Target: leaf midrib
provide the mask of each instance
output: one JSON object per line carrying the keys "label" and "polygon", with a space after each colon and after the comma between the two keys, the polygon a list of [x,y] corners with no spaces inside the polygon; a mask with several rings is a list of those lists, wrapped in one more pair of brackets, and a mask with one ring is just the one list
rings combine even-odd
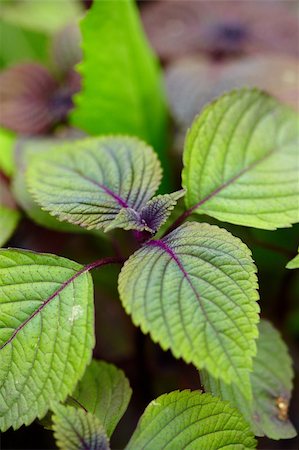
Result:
{"label": "leaf midrib", "polygon": [[245,168],[240,171],[226,182],[222,184],[217,188],[189,209],[189,213],[191,213],[203,205],[212,198],[216,196],[217,194],[230,185],[240,178],[240,177],[254,168],[263,162],[277,151],[276,149],[273,149],[268,152],[260,159],[255,161]]}
{"label": "leaf midrib", "polygon": [[23,328],[36,316],[56,297],[68,286],[77,278],[84,273],[89,271],[89,266],[85,266],[73,275],[72,277],[68,279],[41,304],[29,317],[16,328],[14,332],[8,340],[0,347],[0,351],[13,341],[14,339]]}

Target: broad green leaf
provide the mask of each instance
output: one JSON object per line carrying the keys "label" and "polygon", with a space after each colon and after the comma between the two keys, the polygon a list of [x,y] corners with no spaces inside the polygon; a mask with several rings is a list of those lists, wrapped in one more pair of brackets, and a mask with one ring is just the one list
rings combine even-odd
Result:
{"label": "broad green leaf", "polygon": [[288,408],[291,395],[293,374],[292,362],[287,349],[279,334],[272,326],[269,322],[262,320],[259,325],[259,337],[257,343],[257,353],[253,363],[253,371],[250,376],[253,394],[253,403],[248,402],[235,384],[227,385],[222,381],[214,379],[210,374],[205,371],[200,372],[202,382],[203,382],[205,389],[220,397],[224,400],[227,400],[242,413],[247,422],[250,423],[253,431],[257,436],[267,436],[273,439],[287,439],[296,436],[296,431],[288,419]]}
{"label": "broad green leaf", "polygon": [[72,397],[90,413],[97,417],[102,424],[108,436],[111,436],[117,424],[125,412],[131,397],[132,392],[129,383],[122,370],[118,369],[114,365],[101,361],[93,360],[89,367],[87,368],[83,378],[79,383]]}
{"label": "broad green leaf", "polygon": [[148,450],[166,449],[171,450],[216,450],[224,448],[230,450],[256,448],[256,442],[252,433],[239,412],[227,403],[208,394],[202,394],[198,391],[185,390],[180,392],[176,391],[161,396],[151,402],[145,410],[130,441],[125,450],[135,450],[139,449]]}
{"label": "broad green leaf", "polygon": [[14,170],[13,153],[15,138],[13,134],[9,131],[2,128],[0,128],[0,170],[8,176],[11,176]]}
{"label": "broad green leaf", "polygon": [[159,195],[151,199],[143,206],[139,212],[131,208],[122,208],[116,217],[105,230],[108,231],[115,228],[121,228],[127,230],[147,231],[153,234],[157,232],[160,227],[165,223],[175,206],[179,198],[181,198],[184,194],[184,189],[170,194]]}
{"label": "broad green leaf", "polygon": [[119,136],[117,137],[89,138],[67,144],[63,147],[52,150],[33,160],[28,170],[27,175],[28,184],[37,202],[46,210],[59,219],[91,229],[105,228],[117,215],[122,207],[128,207],[138,210],[151,198],[159,186],[161,175],[160,164],[156,155],[151,148],[136,138]]}
{"label": "broad green leaf", "polygon": [[290,261],[289,262],[286,267],[289,269],[298,269],[299,267],[299,247],[298,249],[298,255],[297,255]]}
{"label": "broad green leaf", "polygon": [[256,352],[256,346],[258,314],[256,269],[251,258],[251,254],[246,245],[225,230],[212,225],[189,222],[181,226],[161,240],[152,240],[131,256],[124,265],[119,278],[119,291],[121,300],[125,309],[132,317],[134,324],[140,326],[144,334],[149,332],[154,342],[159,342],[163,349],[170,349],[175,357],[182,357],[187,363],[191,362],[198,368],[206,368],[216,377],[224,380],[229,383],[235,381],[246,396],[250,397],[249,371],[252,366],[252,358]]}
{"label": "broad green leaf", "polygon": [[42,158],[43,153],[60,146],[63,145],[64,141],[54,138],[29,138],[27,139],[21,139],[17,141],[15,154],[16,168],[13,179],[12,187],[15,198],[20,207],[21,207],[32,220],[41,226],[63,232],[79,232],[83,230],[80,227],[72,225],[68,223],[59,221],[47,212],[42,210],[38,204],[33,199],[27,188],[25,177],[27,168],[30,164],[33,157],[38,154],[40,154]]}
{"label": "broad green leaf", "polygon": [[114,1],[95,1],[81,24],[83,60],[78,69],[83,81],[82,91],[74,97],[75,107],[71,115],[71,120],[75,126],[84,130],[93,135],[98,135],[114,133],[123,133],[137,136],[152,145],[159,153],[161,161],[165,163],[165,138],[167,130],[166,123],[166,108],[159,67],[147,42],[138,16],[138,12],[133,0]]}
{"label": "broad green leaf", "polygon": [[97,450],[108,450],[110,449],[108,437],[107,437],[103,426],[97,417],[87,412],[82,409],[78,409],[70,406],[57,405],[54,410],[53,421],[54,437],[55,437],[58,448],[62,450],[76,450],[80,449]]}
{"label": "broad green leaf", "polygon": [[[7,207],[0,204],[0,247],[2,247],[9,239],[17,226],[19,219],[20,216],[18,211],[8,208]],[[1,189],[1,184],[0,187]]]}
{"label": "broad green leaf", "polygon": [[0,430],[4,431],[11,426],[17,430],[22,424],[29,425],[36,417],[42,418],[48,410],[52,401],[63,401],[74,389],[78,381],[84,373],[86,366],[90,361],[94,340],[94,314],[92,281],[87,269],[72,261],[49,254],[40,254],[29,251],[0,249],[0,424]]}
{"label": "broad green leaf", "polygon": [[185,199],[187,207],[200,214],[207,214],[220,220],[236,224],[272,230],[281,227],[287,227],[299,221],[298,199],[299,195],[298,168],[299,121],[296,113],[266,94],[257,90],[241,89],[225,95],[209,105],[195,120],[187,135],[184,153],[183,186],[187,191]]}

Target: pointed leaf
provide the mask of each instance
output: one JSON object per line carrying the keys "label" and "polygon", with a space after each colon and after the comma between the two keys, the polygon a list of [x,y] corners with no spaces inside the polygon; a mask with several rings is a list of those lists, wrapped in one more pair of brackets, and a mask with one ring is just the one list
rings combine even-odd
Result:
{"label": "pointed leaf", "polygon": [[87,368],[83,378],[79,383],[72,397],[90,413],[97,417],[102,424],[108,436],[111,436],[117,424],[125,412],[131,397],[132,391],[123,371],[110,364],[103,361],[99,361],[93,360],[89,367]]}
{"label": "pointed leaf", "polygon": [[108,450],[110,449],[108,437],[106,435],[103,426],[97,417],[87,412],[82,409],[78,409],[70,406],[57,405],[54,410],[53,423],[54,435],[58,448],[62,450],[76,450],[80,449],[97,450]]}
{"label": "pointed leaf", "polygon": [[247,422],[250,423],[253,431],[257,436],[267,436],[272,439],[287,439],[296,436],[296,431],[288,419],[288,407],[291,394],[293,373],[292,362],[287,349],[279,334],[269,322],[262,320],[259,325],[259,337],[257,341],[257,353],[253,363],[253,371],[250,376],[253,394],[253,403],[248,402],[235,384],[229,385],[225,384],[222,380],[216,380],[205,370],[200,373],[205,389],[220,397],[224,400],[227,400],[242,413]]}
{"label": "pointed leaf", "polygon": [[160,164],[152,148],[135,138],[119,136],[117,137],[90,138],[67,144],[63,147],[52,150],[33,160],[28,170],[27,177],[29,186],[36,200],[44,209],[60,219],[91,229],[105,228],[117,215],[122,207],[129,207],[138,210],[155,192],[159,186],[161,175]]}
{"label": "pointed leaf", "polygon": [[50,401],[62,401],[72,392],[90,360],[94,341],[93,331],[94,321],[93,290],[91,276],[87,273],[87,269],[72,261],[49,254],[40,254],[29,251],[1,249],[0,254],[0,428],[3,432],[11,426],[16,430],[23,424],[29,425],[36,417],[41,418],[48,412]]}
{"label": "pointed leaf", "polygon": [[299,221],[298,197],[299,193],[298,172],[298,149],[299,137],[298,114],[264,93],[257,90],[241,89],[225,95],[209,105],[195,120],[186,138],[184,154],[183,187],[188,191],[185,198],[187,207],[200,214],[207,214],[220,220],[237,224],[272,230],[281,227],[286,227]]}
{"label": "pointed leaf", "polygon": [[298,255],[297,255],[290,261],[289,262],[286,266],[286,268],[291,269],[295,269],[299,268],[299,247],[298,250]]}
{"label": "pointed leaf", "polygon": [[181,190],[170,194],[158,195],[150,200],[141,208],[140,212],[134,210],[130,208],[122,208],[118,215],[116,217],[106,229],[106,231],[116,228],[121,228],[127,230],[147,231],[154,234],[166,221],[170,215],[179,198],[183,197],[185,190]]}
{"label": "pointed leaf", "polygon": [[255,339],[257,335],[258,308],[257,282],[254,266],[249,249],[239,240],[223,229],[205,224],[188,222],[160,240],[152,240],[131,256],[124,265],[119,278],[119,294],[127,313],[131,314],[134,324],[139,325],[144,333],[150,333],[153,340],[160,343],[163,349],[170,349],[176,358],[181,357],[187,362],[191,362],[198,368],[206,367],[215,376],[223,379],[228,382],[236,381],[246,396],[250,397],[249,371],[252,365],[252,358],[256,352]]}
{"label": "pointed leaf", "polygon": [[146,40],[138,15],[138,11],[133,0],[124,0],[119,2],[101,1],[96,1],[81,22],[83,61],[79,66],[79,72],[82,76],[83,84],[82,92],[74,97],[75,107],[71,115],[72,121],[75,126],[95,135],[114,133],[123,133],[137,136],[149,143],[162,154],[166,133],[166,105],[161,82],[160,71],[153,54]]}
{"label": "pointed leaf", "polygon": [[256,447],[256,442],[248,426],[238,411],[225,402],[213,397],[209,394],[202,394],[198,391],[191,392],[187,390],[181,392],[177,391],[162,395],[150,403],[144,412],[130,441],[125,450],[135,450],[139,449],[148,450],[166,449],[171,450],[217,450],[221,448],[234,449],[248,449]]}

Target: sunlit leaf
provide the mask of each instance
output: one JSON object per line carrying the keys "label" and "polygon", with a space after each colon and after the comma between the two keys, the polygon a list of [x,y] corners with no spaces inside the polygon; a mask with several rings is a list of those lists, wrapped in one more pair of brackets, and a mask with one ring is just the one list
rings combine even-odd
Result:
{"label": "sunlit leaf", "polygon": [[132,0],[125,0],[117,2],[101,1],[95,1],[81,23],[83,61],[78,68],[83,80],[82,91],[74,97],[75,107],[71,116],[74,125],[94,135],[99,135],[111,133],[123,133],[137,136],[152,145],[159,155],[163,164],[165,160],[166,112],[164,95],[161,84],[160,72],[151,50],[148,45],[139,20],[136,6]]}
{"label": "sunlit leaf", "polygon": [[213,375],[229,383],[236,382],[244,394],[250,398],[250,390],[249,372],[252,366],[252,358],[256,351],[255,340],[257,336],[258,308],[256,301],[258,297],[256,290],[257,284],[254,265],[248,248],[239,240],[223,229],[205,224],[188,222],[160,240],[152,240],[132,255],[124,265],[119,278],[119,291],[121,300],[125,309],[132,317],[134,324],[140,326],[144,334],[149,332],[154,342],[159,342],[163,349],[170,349],[176,358],[182,357],[186,362],[191,362],[198,368],[206,367]]}
{"label": "sunlit leaf", "polygon": [[216,450],[224,448],[231,449],[248,449],[256,447],[256,442],[252,433],[239,412],[227,403],[208,394],[202,394],[198,391],[191,392],[187,390],[181,392],[177,391],[162,395],[148,405],[143,414],[132,437],[125,450],[135,450],[139,449],[150,450],[164,449],[171,450],[179,450],[183,449],[190,450]]}
{"label": "sunlit leaf", "polygon": [[234,91],[221,97],[206,108],[195,120],[186,138],[184,154],[183,186],[187,192],[185,198],[187,207],[200,214],[207,214],[219,220],[258,228],[271,229],[288,226],[299,221],[298,197],[299,193],[298,173],[299,163],[298,155],[299,133],[299,121],[296,113],[273,98],[257,90],[243,89]]}
{"label": "sunlit leaf", "polygon": [[0,249],[0,256],[0,428],[2,432],[12,426],[15,430],[24,424],[28,425],[36,418],[43,418],[50,407],[50,402],[62,401],[72,392],[90,360],[94,341],[94,320],[93,289],[91,277],[85,268],[74,262],[51,254],[40,254],[23,250],[10,250]]}

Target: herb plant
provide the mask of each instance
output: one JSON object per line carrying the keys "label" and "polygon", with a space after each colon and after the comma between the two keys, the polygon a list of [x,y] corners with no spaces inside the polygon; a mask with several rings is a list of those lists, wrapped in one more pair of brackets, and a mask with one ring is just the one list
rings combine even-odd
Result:
{"label": "herb plant", "polygon": [[[157,65],[143,35],[134,5],[129,2],[95,2],[81,24],[83,60],[78,69],[83,81],[82,91],[74,96],[75,107],[71,114],[72,123],[94,136],[58,142],[54,140],[23,143],[22,171],[16,169],[13,184],[14,195],[33,220],[47,227],[93,233],[96,240],[121,229],[129,251],[115,253],[112,247],[109,255],[83,265],[60,256],[10,248],[0,250],[0,428],[3,433],[10,427],[17,429],[38,419],[53,430],[58,447],[62,449],[108,449],[110,437],[127,408],[132,392],[125,374],[113,365],[91,358],[95,343],[93,283],[91,272],[111,264],[119,266],[118,290],[121,303],[135,325],[163,348],[198,369],[202,388],[197,391],[183,390],[163,394],[148,404],[126,449],[183,449],[256,448],[255,435],[277,439],[294,437],[296,432],[288,417],[293,375],[291,359],[279,334],[267,320],[260,320],[257,271],[248,246],[223,227],[232,224],[270,230],[291,226],[299,221],[298,194],[298,117],[296,113],[267,94],[256,89],[243,88],[221,96],[203,110],[192,123],[185,139],[181,190],[167,192],[169,171],[165,149],[167,138],[167,113]],[[10,206],[1,206],[0,237],[6,241],[16,225],[18,213]],[[288,263],[288,268],[299,267],[297,257]],[[204,223],[202,214],[214,219],[216,224]],[[134,52],[135,58],[127,60],[126,53]],[[167,173],[161,188],[164,167]]]}

